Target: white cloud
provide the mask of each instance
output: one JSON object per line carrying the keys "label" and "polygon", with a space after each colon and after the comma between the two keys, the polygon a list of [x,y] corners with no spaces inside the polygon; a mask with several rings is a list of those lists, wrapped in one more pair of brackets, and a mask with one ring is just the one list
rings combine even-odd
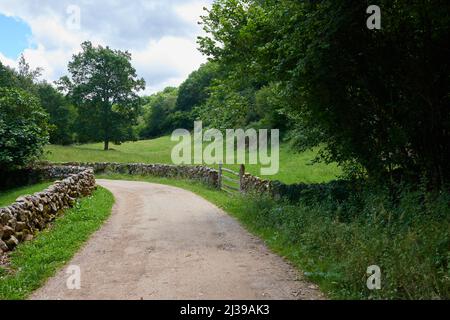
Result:
{"label": "white cloud", "polygon": [[[160,90],[169,85],[176,86],[183,80],[204,61],[204,57],[196,50],[196,44],[188,39],[168,36],[157,41],[150,41],[147,46],[142,50],[131,51],[135,67],[139,70],[146,70],[144,76],[147,82],[147,86],[150,91]],[[165,81],[160,82],[161,78]]]}
{"label": "white cloud", "polygon": [[[116,49],[127,50],[132,53],[132,62],[140,76],[144,77],[147,83],[146,93],[150,93],[163,89],[166,85],[177,86],[187,77],[189,73],[196,69],[206,60],[197,50],[196,38],[203,33],[197,23],[204,7],[209,6],[212,0],[141,0],[126,1],[110,0],[98,1],[78,0],[64,0],[60,1],[44,0],[38,2],[33,0],[1,0],[0,5],[0,13],[9,16],[18,17],[30,26],[32,33],[30,47],[24,51],[25,58],[33,68],[40,67],[44,68],[43,78],[49,81],[54,81],[67,72],[67,64],[74,53],[79,52],[81,43],[87,39],[96,44],[108,45]],[[81,8],[81,28],[77,31],[70,30],[67,25],[67,7],[74,4]],[[0,53],[0,61],[13,67],[15,62]]]}
{"label": "white cloud", "polygon": [[0,52],[0,60],[4,65],[14,68],[18,67],[17,66],[17,61],[13,60],[8,58]]}
{"label": "white cloud", "polygon": [[175,7],[175,12],[183,19],[193,25],[197,24],[200,20],[200,16],[205,14],[205,11],[202,9],[206,7],[205,1],[196,0],[194,1],[185,3]]}

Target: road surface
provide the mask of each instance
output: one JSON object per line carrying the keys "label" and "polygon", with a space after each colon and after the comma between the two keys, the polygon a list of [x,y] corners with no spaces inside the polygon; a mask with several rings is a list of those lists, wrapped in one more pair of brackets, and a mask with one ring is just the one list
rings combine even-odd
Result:
{"label": "road surface", "polygon": [[[295,269],[280,257],[269,251],[262,241],[248,233],[235,219],[204,199],[188,191],[170,186],[140,182],[97,180],[98,184],[110,190],[116,198],[111,217],[62,270],[32,295],[31,299],[225,299],[319,299],[323,296],[316,287],[303,279]],[[81,289],[67,289],[68,266],[79,266]]]}

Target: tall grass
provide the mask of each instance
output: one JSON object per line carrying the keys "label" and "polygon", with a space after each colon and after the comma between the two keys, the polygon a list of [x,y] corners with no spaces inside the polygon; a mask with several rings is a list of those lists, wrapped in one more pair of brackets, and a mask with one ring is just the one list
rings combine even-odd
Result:
{"label": "tall grass", "polygon": [[[330,198],[319,201],[304,201],[294,204],[258,197],[242,203],[243,210],[239,215],[240,219],[254,231],[265,238],[271,247],[297,264],[309,278],[319,283],[322,289],[334,298],[353,299],[450,299],[450,195],[444,192],[431,194],[415,191],[404,190],[395,203],[387,191],[375,190],[366,190],[360,193],[351,195],[347,200],[339,203]],[[367,278],[366,271],[370,265],[379,265],[382,273],[382,290],[369,290],[366,285]]]}

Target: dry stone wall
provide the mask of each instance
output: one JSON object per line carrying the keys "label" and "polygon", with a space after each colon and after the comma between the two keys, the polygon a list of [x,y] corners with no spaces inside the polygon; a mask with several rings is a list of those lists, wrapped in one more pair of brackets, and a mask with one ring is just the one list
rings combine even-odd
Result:
{"label": "dry stone wall", "polygon": [[268,193],[269,193],[273,192],[274,188],[274,181],[262,179],[258,177],[252,175],[248,173],[246,173],[242,176],[241,181],[241,191],[246,192]]}
{"label": "dry stone wall", "polygon": [[282,197],[295,202],[301,199],[314,201],[314,199],[332,198],[341,201],[347,200],[351,193],[359,187],[354,181],[340,180],[336,180],[325,183],[315,183],[309,184],[303,183],[287,184],[274,180],[266,180],[247,173],[241,177],[241,191],[245,193],[264,194],[269,195],[277,199]]}
{"label": "dry stone wall", "polygon": [[[200,181],[212,187],[219,187],[219,174],[217,170],[204,166],[191,166],[160,164],[126,163],[70,163],[50,164],[46,163],[34,168],[27,168],[19,175],[35,182],[49,180],[61,179],[45,190],[32,195],[19,198],[14,204],[4,208],[0,208],[0,252],[11,250],[20,242],[32,239],[36,232],[45,228],[48,223],[54,220],[58,213],[74,204],[77,198],[91,194],[96,184],[94,174],[113,173],[136,175],[148,175],[160,177],[173,177],[190,179]],[[245,173],[241,178],[241,191],[247,193],[268,194],[275,197],[285,197],[296,200],[311,191],[315,193],[340,192],[340,186],[313,185],[301,184],[287,185],[277,181],[267,180]]]}
{"label": "dry stone wall", "polygon": [[[204,166],[171,165],[167,164],[120,163],[96,162],[69,162],[67,163],[50,164],[55,168],[88,167],[92,168],[96,174],[109,173],[114,173],[134,175],[147,175],[159,177],[172,177],[183,178],[200,181],[212,187],[219,188],[218,170]],[[298,184],[288,185],[278,181],[262,179],[249,173],[245,173],[240,180],[241,184],[240,190],[245,193],[251,193],[268,194],[277,198],[286,196],[291,199],[298,199],[303,190],[310,188],[312,185],[302,184]]]}
{"label": "dry stone wall", "polygon": [[[218,170],[204,166],[171,165],[167,164],[120,163],[96,162],[69,162],[71,163],[46,164],[42,170],[41,176],[49,175],[55,177],[75,172],[79,167],[89,167],[93,169],[96,174],[109,173],[114,173],[136,175],[147,175],[161,177],[173,177],[182,178],[200,181],[212,187],[219,188]],[[246,172],[241,178],[240,183],[240,192],[247,193],[266,194],[276,198],[284,197],[294,201],[313,195],[327,196],[331,193],[335,198],[342,199],[348,198],[350,187],[346,181],[334,181],[329,183],[317,184],[307,184],[303,183],[293,184],[286,184],[279,181],[263,179]]]}
{"label": "dry stone wall", "polygon": [[31,240],[37,231],[44,229],[49,223],[53,221],[62,210],[74,205],[76,199],[85,196],[90,195],[96,187],[93,169],[76,166],[47,166],[42,168],[33,169],[35,174],[39,175],[43,180],[56,179],[63,179],[55,182],[48,188],[43,191],[31,195],[18,198],[15,203],[7,207],[0,208],[0,253],[14,249],[20,242],[24,241]]}
{"label": "dry stone wall", "polygon": [[109,173],[114,173],[136,175],[147,175],[159,177],[172,177],[183,178],[200,181],[212,187],[218,187],[218,171],[214,169],[204,166],[191,166],[179,165],[157,164],[129,163],[61,163],[57,165],[63,167],[67,166],[72,167],[76,166],[89,167],[93,169],[96,174]]}

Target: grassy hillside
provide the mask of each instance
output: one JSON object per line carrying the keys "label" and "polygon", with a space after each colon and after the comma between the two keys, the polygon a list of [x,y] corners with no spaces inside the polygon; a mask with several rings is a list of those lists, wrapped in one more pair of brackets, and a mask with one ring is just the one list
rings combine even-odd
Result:
{"label": "grassy hillside", "polygon": [[[51,145],[47,147],[46,159],[53,162],[68,162],[72,161],[83,162],[100,162],[147,163],[172,163],[171,158],[171,152],[172,148],[176,143],[171,141],[169,136],[156,139],[133,142],[128,142],[118,146],[113,146],[113,149],[109,151],[103,151],[103,144],[99,143],[74,146],[61,146]],[[313,183],[324,182],[329,181],[337,177],[341,172],[337,165],[315,164],[310,164],[317,154],[317,150],[309,151],[301,153],[296,153],[289,149],[288,145],[282,145],[280,152],[280,169],[277,175],[271,176],[266,176],[265,178],[278,180],[288,183],[294,183],[298,182]],[[260,176],[259,165],[247,165],[247,171],[255,175]],[[238,170],[237,164],[228,166],[233,169]]]}

